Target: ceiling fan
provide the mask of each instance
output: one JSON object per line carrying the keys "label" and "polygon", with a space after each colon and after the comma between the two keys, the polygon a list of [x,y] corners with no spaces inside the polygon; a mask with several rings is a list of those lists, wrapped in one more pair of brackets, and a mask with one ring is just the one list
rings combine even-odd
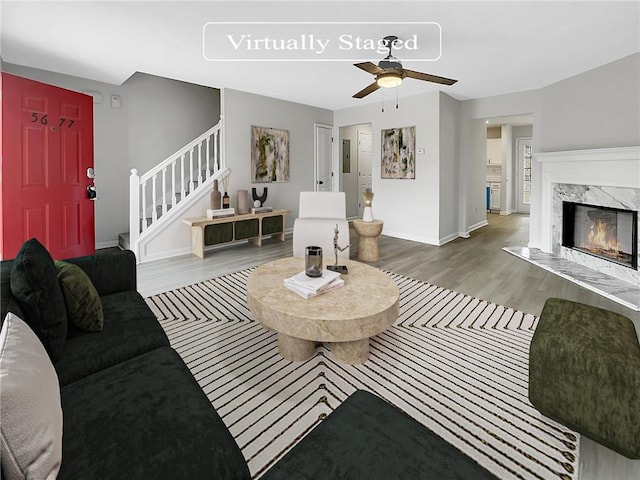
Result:
{"label": "ceiling fan", "polygon": [[411,70],[402,68],[402,63],[392,55],[393,44],[399,38],[396,36],[385,36],[383,40],[385,48],[389,48],[389,52],[387,56],[376,65],[370,62],[364,62],[353,65],[375,76],[377,80],[352,96],[355,98],[362,98],[377,90],[381,87],[386,88],[392,88],[400,85],[405,77],[436,83],[447,85],[452,85],[458,81],[456,80]]}

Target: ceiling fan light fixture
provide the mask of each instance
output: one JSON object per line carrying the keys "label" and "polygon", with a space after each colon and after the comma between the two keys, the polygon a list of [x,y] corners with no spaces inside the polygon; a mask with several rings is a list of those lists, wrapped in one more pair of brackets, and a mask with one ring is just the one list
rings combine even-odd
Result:
{"label": "ceiling fan light fixture", "polygon": [[389,72],[387,73],[383,73],[377,76],[376,81],[379,87],[386,88],[392,88],[401,85],[403,78],[401,74],[397,72]]}

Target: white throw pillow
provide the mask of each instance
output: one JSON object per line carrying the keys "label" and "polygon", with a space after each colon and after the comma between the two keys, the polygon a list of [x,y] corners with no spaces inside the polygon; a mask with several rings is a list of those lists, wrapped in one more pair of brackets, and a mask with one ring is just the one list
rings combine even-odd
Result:
{"label": "white throw pillow", "polygon": [[63,419],[57,374],[42,344],[30,327],[13,313],[8,313],[0,332],[0,455],[2,459],[2,470],[7,480],[20,479],[55,479],[60,468],[62,459],[62,431]]}

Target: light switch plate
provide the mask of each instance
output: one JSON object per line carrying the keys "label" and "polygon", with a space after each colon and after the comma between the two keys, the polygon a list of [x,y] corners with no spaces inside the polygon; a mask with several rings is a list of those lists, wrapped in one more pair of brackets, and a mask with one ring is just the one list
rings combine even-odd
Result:
{"label": "light switch plate", "polygon": [[111,107],[114,108],[118,108],[116,109],[122,108],[122,98],[118,95],[111,95]]}

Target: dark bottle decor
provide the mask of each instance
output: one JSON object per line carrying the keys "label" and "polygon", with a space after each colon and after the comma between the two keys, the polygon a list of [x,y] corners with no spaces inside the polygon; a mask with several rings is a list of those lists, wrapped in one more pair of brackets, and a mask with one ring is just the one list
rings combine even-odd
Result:
{"label": "dark bottle decor", "polygon": [[228,194],[229,188],[229,174],[222,179],[224,190],[224,194],[222,198],[222,208],[225,209],[230,208],[230,198]]}
{"label": "dark bottle decor", "polygon": [[218,180],[214,180],[213,185],[213,189],[211,193],[211,209],[212,209],[216,210],[221,208],[221,198],[222,194],[219,190],[218,184]]}

